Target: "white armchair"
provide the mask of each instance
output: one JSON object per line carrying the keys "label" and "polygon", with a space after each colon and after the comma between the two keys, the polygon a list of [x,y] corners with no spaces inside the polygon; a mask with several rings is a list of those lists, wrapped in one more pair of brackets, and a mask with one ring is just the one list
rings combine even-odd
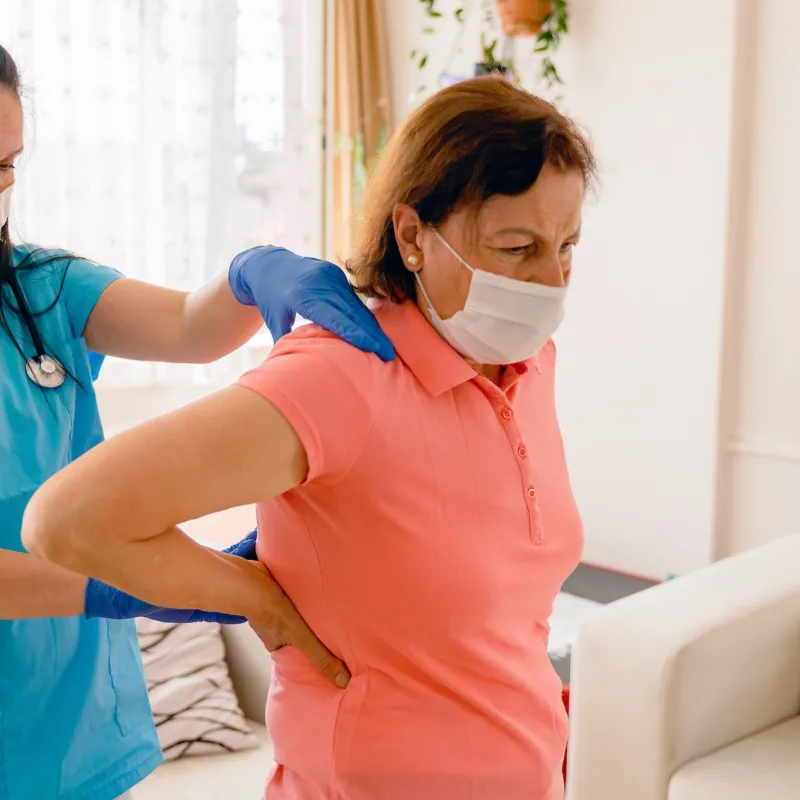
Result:
{"label": "white armchair", "polygon": [[794,535],[609,605],[583,626],[573,654],[570,711],[572,726],[568,761],[567,800],[788,800],[800,797],[800,538]]}

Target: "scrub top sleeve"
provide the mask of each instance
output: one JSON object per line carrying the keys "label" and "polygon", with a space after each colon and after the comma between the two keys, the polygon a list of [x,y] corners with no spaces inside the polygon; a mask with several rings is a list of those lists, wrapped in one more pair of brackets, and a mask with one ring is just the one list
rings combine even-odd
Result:
{"label": "scrub top sleeve", "polygon": [[[306,326],[281,339],[265,362],[259,367],[243,376],[236,385],[252,390],[272,403],[290,423],[304,446],[309,466],[306,483],[319,482],[324,485],[333,485],[343,478],[357,462],[363,450],[372,426],[373,410],[370,398],[372,383],[373,358],[313,326]],[[265,442],[259,446],[269,447],[269,442]]]}
{"label": "scrub top sleeve", "polygon": [[118,271],[81,259],[68,259],[62,290],[62,301],[67,312],[73,334],[76,338],[82,336],[89,318],[103,292],[113,282],[123,277]]}

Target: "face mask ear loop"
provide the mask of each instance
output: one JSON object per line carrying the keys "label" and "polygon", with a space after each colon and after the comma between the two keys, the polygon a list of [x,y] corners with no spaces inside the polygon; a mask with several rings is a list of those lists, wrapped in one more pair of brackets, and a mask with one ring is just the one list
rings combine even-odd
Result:
{"label": "face mask ear loop", "polygon": [[453,256],[465,267],[473,274],[476,270],[457,252],[437,229],[431,226],[432,231]]}
{"label": "face mask ear loop", "polygon": [[426,291],[423,283],[420,277],[419,272],[415,272],[415,278],[417,283],[428,306],[429,312],[434,319],[438,320],[439,318],[438,314],[434,308]]}

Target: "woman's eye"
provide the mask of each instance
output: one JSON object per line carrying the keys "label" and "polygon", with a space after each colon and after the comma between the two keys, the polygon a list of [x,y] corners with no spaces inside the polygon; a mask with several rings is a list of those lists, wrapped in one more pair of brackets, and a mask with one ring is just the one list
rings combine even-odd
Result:
{"label": "woman's eye", "polygon": [[526,254],[530,249],[530,245],[526,245],[522,246],[507,248],[502,248],[502,252],[508,255],[516,257]]}
{"label": "woman's eye", "polygon": [[0,171],[5,171],[3,172],[12,171],[15,169],[15,165],[11,164],[0,164]]}
{"label": "woman's eye", "polygon": [[577,242],[568,242],[570,243],[565,243],[561,248],[561,252],[564,253],[568,252],[573,248],[577,246]]}

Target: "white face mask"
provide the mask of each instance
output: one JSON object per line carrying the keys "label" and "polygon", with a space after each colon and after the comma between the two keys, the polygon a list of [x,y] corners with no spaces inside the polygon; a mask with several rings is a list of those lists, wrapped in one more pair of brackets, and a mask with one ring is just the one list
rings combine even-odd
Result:
{"label": "white face mask", "polygon": [[433,307],[418,274],[416,278],[428,306],[433,324],[442,337],[464,357],[479,364],[507,365],[524,361],[534,356],[554,334],[563,320],[567,287],[553,287],[512,279],[472,267],[456,252],[438,231],[434,229],[436,235],[453,255],[472,273],[471,283],[464,308],[448,319],[442,320]]}
{"label": "white face mask", "polygon": [[8,220],[10,215],[11,199],[13,187],[13,184],[1,193],[0,191],[0,229],[5,225]]}

